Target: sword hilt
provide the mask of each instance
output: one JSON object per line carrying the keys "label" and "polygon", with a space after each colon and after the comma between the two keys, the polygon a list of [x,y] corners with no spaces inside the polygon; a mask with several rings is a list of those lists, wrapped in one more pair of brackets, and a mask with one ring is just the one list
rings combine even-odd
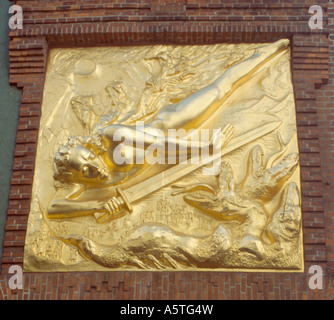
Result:
{"label": "sword hilt", "polygon": [[[112,197],[110,201],[112,202],[113,206],[113,208],[108,202],[108,206],[110,210],[110,212],[96,212],[94,215],[97,221],[101,222],[111,215],[115,214],[119,212],[124,208],[128,210],[131,214],[133,211],[133,209],[131,204],[125,193],[120,188],[116,187],[117,196]],[[114,206],[115,209],[113,209]]]}

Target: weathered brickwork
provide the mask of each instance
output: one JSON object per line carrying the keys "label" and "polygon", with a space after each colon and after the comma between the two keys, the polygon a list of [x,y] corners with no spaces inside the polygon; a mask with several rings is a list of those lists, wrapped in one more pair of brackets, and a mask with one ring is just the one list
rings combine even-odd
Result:
{"label": "weathered brickwork", "polygon": [[[23,29],[10,31],[10,83],[23,89],[13,168],[0,277],[0,299],[334,299],[334,197],[333,193],[334,177],[334,32],[334,1],[317,0],[324,12],[324,30],[311,30],[307,24],[311,15],[308,11],[313,2],[301,0],[255,0],[251,1],[189,0],[176,1],[164,0],[119,0],[108,1],[100,0],[44,1],[16,0],[15,4],[22,6],[24,14]],[[8,268],[14,264],[22,266],[25,236],[30,204],[46,64],[49,47],[58,46],[125,45],[155,43],[200,44],[232,42],[271,42],[283,38],[291,39],[292,59],[292,75],[294,84],[301,169],[305,265],[305,274],[199,272],[115,272],[63,273],[24,273],[24,289],[12,291],[8,288]],[[308,268],[314,264],[322,266],[325,274],[323,290],[313,290],[308,287]]]}

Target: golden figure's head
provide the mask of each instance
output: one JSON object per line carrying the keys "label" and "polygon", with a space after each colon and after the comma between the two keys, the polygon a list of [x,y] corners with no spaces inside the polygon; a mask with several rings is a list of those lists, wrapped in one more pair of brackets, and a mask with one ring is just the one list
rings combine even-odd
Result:
{"label": "golden figure's head", "polygon": [[70,140],[66,146],[60,148],[54,157],[54,161],[56,172],[54,175],[55,180],[64,183],[73,183],[96,184],[105,182],[109,177],[109,171],[101,156],[97,155],[95,152],[72,140]]}

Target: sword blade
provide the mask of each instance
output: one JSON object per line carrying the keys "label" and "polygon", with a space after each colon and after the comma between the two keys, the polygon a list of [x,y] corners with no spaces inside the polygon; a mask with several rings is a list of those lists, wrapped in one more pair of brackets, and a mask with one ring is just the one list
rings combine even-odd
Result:
{"label": "sword blade", "polygon": [[162,172],[139,183],[124,190],[123,191],[128,199],[131,203],[141,199],[146,196],[179,179],[203,166],[208,164],[225,155],[271,132],[279,127],[282,122],[279,121],[275,122],[271,122],[232,139],[229,143],[222,151],[207,157],[195,164],[190,164],[182,163],[178,164],[173,167]]}

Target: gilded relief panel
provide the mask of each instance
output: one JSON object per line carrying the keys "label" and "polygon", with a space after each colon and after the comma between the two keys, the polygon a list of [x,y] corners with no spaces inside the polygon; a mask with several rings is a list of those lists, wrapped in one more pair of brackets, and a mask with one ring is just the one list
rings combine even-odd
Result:
{"label": "gilded relief panel", "polygon": [[26,239],[24,263],[25,271],[153,270],[188,270],[303,271],[303,261],[300,174],[293,89],[291,80],[289,40],[282,40],[269,44],[224,44],[193,46],[157,45],[151,46],[54,49],[50,51],[46,76],[31,206]]}

